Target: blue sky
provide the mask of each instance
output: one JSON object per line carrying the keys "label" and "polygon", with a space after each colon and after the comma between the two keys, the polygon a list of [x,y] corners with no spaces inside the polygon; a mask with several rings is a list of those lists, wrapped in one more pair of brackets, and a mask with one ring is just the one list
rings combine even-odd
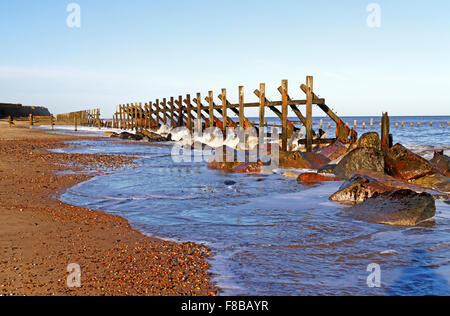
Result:
{"label": "blue sky", "polygon": [[[450,115],[450,0],[414,1],[395,0],[376,1],[381,7],[381,28],[367,27],[367,7],[372,1],[355,0],[325,1],[280,0],[276,1],[232,0],[223,1],[181,0],[150,1],[146,0],[81,0],[75,1],[53,0],[0,0],[0,101],[47,106],[54,114],[100,106],[105,116],[109,116],[118,104],[201,92],[204,96],[211,89],[217,95],[222,88],[227,88],[230,101],[237,102],[238,85],[245,85],[246,101],[257,101],[252,91],[265,81],[269,99],[279,99],[277,88],[283,79],[289,79],[289,92],[293,98],[304,98],[299,86],[307,75],[315,75],[315,90],[340,115],[380,115],[384,110],[393,115]],[[73,1],[81,6],[81,28],[68,28],[66,7]],[[247,116],[256,116],[256,112],[248,111]]]}

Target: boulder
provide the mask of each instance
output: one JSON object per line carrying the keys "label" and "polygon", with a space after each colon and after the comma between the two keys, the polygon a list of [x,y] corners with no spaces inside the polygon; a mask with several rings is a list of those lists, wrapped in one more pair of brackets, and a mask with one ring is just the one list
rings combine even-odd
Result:
{"label": "boulder", "polygon": [[350,180],[346,181],[337,192],[330,197],[331,201],[346,203],[361,203],[370,198],[379,194],[405,189],[420,193],[428,193],[432,195],[437,199],[445,199],[449,198],[445,194],[399,180],[385,174],[366,170],[361,170],[350,178]]}
{"label": "boulder", "polygon": [[329,181],[342,181],[342,179],[336,177],[326,176],[316,173],[305,173],[298,176],[297,181],[301,183],[311,184],[312,183],[319,183]]}
{"label": "boulder", "polygon": [[388,150],[385,159],[386,169],[388,173],[394,177],[407,181],[416,179],[424,177],[428,175],[433,174],[433,168],[429,162],[423,158],[415,154],[400,144],[397,144]]}
{"label": "boulder", "polygon": [[381,141],[379,136],[378,133],[374,132],[368,132],[370,133],[363,134],[359,140],[358,139],[357,147],[360,148],[370,148],[381,149]]}
{"label": "boulder", "polygon": [[124,132],[119,135],[119,137],[120,139],[125,140],[142,140],[144,136],[132,134],[127,132]]}
{"label": "boulder", "polygon": [[104,137],[111,138],[118,138],[119,136],[120,135],[114,132],[105,132],[104,135]]}
{"label": "boulder", "polygon": [[242,164],[241,162],[218,162],[214,160],[214,161],[208,163],[208,165],[207,165],[209,169],[217,170],[221,170],[229,172],[232,172],[234,168]]}
{"label": "boulder", "polygon": [[280,159],[279,164],[281,168],[307,169],[318,169],[330,163],[331,160],[321,154],[300,152],[299,150],[294,152],[280,152]]}
{"label": "boulder", "polygon": [[348,179],[356,172],[360,170],[366,170],[375,171],[379,172],[384,173],[385,162],[383,153],[379,150],[374,148],[356,148],[345,156],[339,163],[335,169],[335,175],[339,177],[344,179]]}
{"label": "boulder", "polygon": [[444,151],[436,151],[433,158],[430,162],[434,169],[439,172],[448,177],[450,177],[450,159],[448,156],[444,155]]}
{"label": "boulder", "polygon": [[318,153],[326,157],[332,161],[337,159],[341,157],[346,154],[347,150],[347,148],[345,145],[338,141],[336,141],[336,142],[320,150]]}
{"label": "boulder", "polygon": [[259,173],[263,171],[263,163],[260,161],[259,161],[255,163],[241,163],[233,168],[232,172],[237,173]]}
{"label": "boulder", "polygon": [[416,185],[444,192],[450,192],[450,177],[445,176],[440,174],[435,174],[427,176],[417,179],[413,180],[410,182]]}
{"label": "boulder", "polygon": [[335,169],[337,166],[337,164],[330,164],[325,166],[324,166],[318,169],[318,173],[321,174],[330,174],[334,175],[335,171]]}
{"label": "boulder", "polygon": [[370,222],[388,225],[405,226],[410,227],[415,226],[424,221],[433,218],[436,212],[436,206],[434,198],[429,193],[417,193],[410,190],[400,190],[392,192],[387,192],[368,199],[364,202],[354,206],[345,211],[345,212],[358,220],[362,220]]}

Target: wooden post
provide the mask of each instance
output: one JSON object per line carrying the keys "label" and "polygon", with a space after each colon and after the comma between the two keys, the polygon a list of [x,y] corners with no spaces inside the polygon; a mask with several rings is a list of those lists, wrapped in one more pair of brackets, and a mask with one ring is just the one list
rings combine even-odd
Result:
{"label": "wooden post", "polygon": [[224,140],[226,137],[226,131],[228,123],[227,110],[227,96],[226,98],[227,93],[226,89],[222,89],[222,107],[223,125],[223,134]]}
{"label": "wooden post", "polygon": [[31,113],[29,116],[29,126],[31,130],[33,127],[33,116]]}
{"label": "wooden post", "polygon": [[209,97],[209,127],[213,127],[214,125],[214,110],[213,95],[213,91],[209,91],[208,93]]}
{"label": "wooden post", "polygon": [[191,131],[192,131],[192,123],[191,102],[191,98],[190,94],[187,94],[186,97],[185,103],[186,103],[187,121],[186,125],[188,130]]}
{"label": "wooden post", "polygon": [[170,115],[171,123],[171,127],[175,127],[176,126],[175,121],[175,117],[174,119],[175,112],[174,97],[171,97],[170,100]]}
{"label": "wooden post", "polygon": [[77,114],[75,112],[74,117],[74,131],[77,132],[78,130]]}
{"label": "wooden post", "polygon": [[243,130],[245,127],[245,117],[244,98],[244,88],[243,86],[239,86],[239,92],[238,90],[239,96],[239,125]]}
{"label": "wooden post", "polygon": [[373,117],[370,121],[370,128],[373,129],[373,126],[374,122]]}
{"label": "wooden post", "polygon": [[179,106],[179,125],[181,126],[185,126],[184,123],[183,105],[183,97],[181,96],[179,96],[178,104]]}
{"label": "wooden post", "polygon": [[140,102],[139,105],[139,127],[141,131],[144,129],[144,126],[143,121],[144,123],[143,117],[143,113],[142,102]]}
{"label": "wooden post", "polygon": [[323,129],[323,119],[321,119],[320,122],[320,129]]}
{"label": "wooden post", "polygon": [[306,128],[306,146],[307,152],[312,152],[312,143],[313,139],[312,126],[312,115],[313,93],[313,78],[312,76],[308,76],[306,80],[307,92],[307,110],[306,117],[307,121]]}
{"label": "wooden post", "polygon": [[260,101],[259,110],[259,132],[260,142],[262,142],[264,135],[264,131],[265,111],[265,107],[266,101],[265,103],[266,97],[266,87],[265,83],[261,83],[260,86],[260,98],[259,103]]}
{"label": "wooden post", "polygon": [[390,131],[390,122],[389,118],[388,113],[383,113],[382,121],[381,134],[381,140],[382,142],[381,147],[382,151],[386,151],[389,150],[390,146],[390,135],[389,137]]}
{"label": "wooden post", "polygon": [[54,117],[52,114],[50,118],[51,126],[51,130],[54,130]]}
{"label": "wooden post", "polygon": [[156,99],[154,106],[155,104],[155,115],[157,128],[159,127],[160,119],[160,115],[159,117],[160,112],[160,108],[159,106],[160,104],[159,99]]}
{"label": "wooden post", "polygon": [[362,125],[363,129],[366,129],[366,123],[364,121]]}
{"label": "wooden post", "polygon": [[167,117],[168,119],[167,112],[167,99],[165,98],[163,98],[162,106],[163,114],[163,121],[164,125],[167,125]]}
{"label": "wooden post", "polygon": [[197,105],[197,130],[199,134],[202,131],[203,127],[202,128],[202,123],[201,102],[201,94],[199,93],[197,93],[196,101]]}
{"label": "wooden post", "polygon": [[99,130],[101,130],[101,126],[100,115],[100,109],[97,109],[97,125]]}
{"label": "wooden post", "polygon": [[356,131],[357,127],[357,120],[354,120],[354,128]]}
{"label": "wooden post", "polygon": [[134,105],[134,115],[133,113],[134,121],[134,128],[137,132],[138,130],[138,104],[137,101]]}
{"label": "wooden post", "polygon": [[283,151],[287,151],[288,139],[287,120],[288,114],[288,81],[283,79],[282,84],[282,149]]}

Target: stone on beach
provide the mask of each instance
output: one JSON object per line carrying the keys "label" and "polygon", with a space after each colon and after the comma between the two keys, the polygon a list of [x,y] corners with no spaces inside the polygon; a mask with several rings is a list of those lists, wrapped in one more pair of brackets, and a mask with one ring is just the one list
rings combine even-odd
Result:
{"label": "stone on beach", "polygon": [[346,154],[347,150],[347,148],[345,145],[338,141],[336,141],[336,142],[320,150],[318,153],[326,157],[332,161],[337,159],[341,157]]}
{"label": "stone on beach", "polygon": [[122,132],[119,136],[120,139],[125,140],[142,140],[143,138],[143,136],[137,135],[130,133],[126,132]]}
{"label": "stone on beach", "polygon": [[353,175],[349,180],[344,183],[338,191],[330,197],[331,201],[346,203],[361,203],[370,198],[378,194],[405,189],[420,193],[426,192],[432,195],[437,199],[446,198],[445,194],[399,180],[388,175],[382,173],[366,170],[362,170]]}
{"label": "stone on beach", "polygon": [[335,171],[335,169],[337,166],[337,164],[328,164],[330,165],[326,165],[318,169],[318,173],[321,174],[330,174],[334,175]]}
{"label": "stone on beach", "polygon": [[232,172],[237,173],[259,173],[263,171],[263,163],[260,161],[253,163],[241,163],[233,168]]}
{"label": "stone on beach", "polygon": [[394,177],[407,181],[416,179],[424,177],[428,175],[433,174],[433,168],[429,162],[423,158],[415,154],[400,144],[395,144],[387,153],[385,158],[386,168],[387,172]]}
{"label": "stone on beach", "polygon": [[118,138],[119,136],[120,135],[114,132],[105,132],[104,135],[104,137],[111,138]]}
{"label": "stone on beach", "polygon": [[335,175],[339,177],[344,179],[348,179],[356,172],[360,170],[366,170],[375,171],[379,172],[384,173],[385,163],[383,154],[380,150],[373,148],[356,148],[345,156],[339,163],[335,169]]}
{"label": "stone on beach", "polygon": [[297,179],[298,182],[303,183],[318,183],[330,181],[341,181],[343,180],[337,177],[326,176],[316,173],[304,173],[300,175],[299,175]]}
{"label": "stone on beach", "polygon": [[434,174],[432,175],[426,176],[418,179],[412,180],[411,183],[424,187],[445,192],[450,192],[450,177],[445,176],[440,174]]}
{"label": "stone on beach", "polygon": [[306,169],[318,169],[330,163],[330,159],[320,154],[295,151],[297,152],[280,152],[280,168]]}
{"label": "stone on beach", "polygon": [[444,154],[443,150],[439,151],[435,151],[433,159],[430,162],[434,169],[439,172],[448,177],[450,177],[450,158]]}
{"label": "stone on beach", "polygon": [[378,133],[374,132],[368,132],[370,133],[363,134],[359,140],[358,139],[357,147],[360,148],[370,148],[381,149],[381,141]]}
{"label": "stone on beach", "polygon": [[344,212],[350,215],[358,220],[362,220],[382,224],[389,225],[413,227],[424,221],[435,217],[436,207],[434,198],[429,193],[417,193],[410,190],[399,190],[392,192],[387,192],[368,199],[364,202],[354,206]]}

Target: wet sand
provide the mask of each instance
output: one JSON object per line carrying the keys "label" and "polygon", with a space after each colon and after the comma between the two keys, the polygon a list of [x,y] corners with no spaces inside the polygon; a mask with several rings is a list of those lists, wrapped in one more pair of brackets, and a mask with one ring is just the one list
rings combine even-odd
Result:
{"label": "wet sand", "polygon": [[[206,259],[210,251],[204,247],[191,243],[183,244],[168,242],[146,236],[136,230],[123,218],[62,203],[57,198],[62,191],[94,176],[78,173],[84,169],[97,170],[97,174],[133,163],[130,157],[50,153],[46,149],[64,147],[62,142],[80,138],[46,134],[41,131],[18,127],[9,129],[6,122],[0,122],[0,295],[95,295],[154,295],[158,296],[199,295],[204,296],[218,293],[217,288],[211,283]],[[67,265],[77,263],[81,268],[81,288],[69,288],[66,283],[68,278]],[[78,171],[73,173],[56,173],[68,170]]]}

